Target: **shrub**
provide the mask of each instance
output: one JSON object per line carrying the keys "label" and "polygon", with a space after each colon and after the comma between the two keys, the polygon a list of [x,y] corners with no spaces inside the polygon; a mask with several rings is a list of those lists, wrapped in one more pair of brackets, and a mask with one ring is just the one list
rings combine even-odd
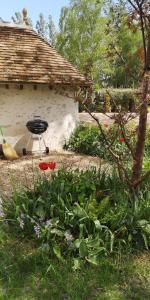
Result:
{"label": "shrub", "polygon": [[[106,159],[110,161],[112,158],[109,153],[105,148],[104,145],[104,140],[102,135],[97,127],[93,125],[83,124],[79,124],[71,136],[69,141],[65,144],[64,148],[78,153],[81,153],[93,156],[97,156],[103,159]],[[126,156],[126,152],[128,155],[128,151],[124,143],[124,141],[120,132],[120,131],[117,126],[109,126],[105,124],[103,129],[108,137],[108,140],[112,141],[113,137],[117,135],[117,138],[113,145],[115,148],[116,153],[123,153],[125,157],[129,157],[129,155]]]}
{"label": "shrub", "polygon": [[96,156],[100,156],[100,153],[103,158],[103,150],[101,150],[101,145],[100,141],[99,141],[101,137],[100,138],[99,130],[96,126],[83,124],[80,124],[75,130],[73,134],[71,136],[69,142],[65,144],[64,148],[70,150],[74,151],[78,153],[83,153],[89,155]]}
{"label": "shrub", "polygon": [[68,171],[61,169],[57,174],[53,174],[51,181],[45,178],[41,178],[36,182],[33,190],[26,188],[18,192],[15,191],[11,200],[4,202],[4,211],[12,230],[16,230],[18,235],[26,236],[37,240],[42,248],[48,253],[53,253],[61,260],[70,255],[74,261],[74,268],[78,268],[80,261],[87,261],[97,265],[102,256],[115,251],[119,252],[123,249],[148,249],[150,244],[150,199],[148,190],[149,182],[143,189],[138,199],[134,202],[123,184],[119,179],[115,171],[110,174],[99,170],[93,169],[85,171]]}
{"label": "shrub", "polygon": [[[106,97],[107,94],[105,89],[101,89],[100,91],[95,93],[95,95],[94,99],[91,104],[89,104],[87,105],[90,110],[94,112],[111,112],[109,111],[115,112],[116,110],[116,106],[115,108],[114,102],[116,103],[117,107],[120,107],[122,111],[127,111],[134,112],[135,110],[136,105],[139,101],[139,95],[137,90],[131,89],[110,89],[109,92],[113,100],[114,101],[111,101],[110,96]],[[80,106],[80,112],[84,110],[84,106],[83,108],[81,104]]]}
{"label": "shrub", "polygon": [[[122,111],[127,111],[134,112],[135,110],[136,105],[139,101],[139,95],[137,90],[131,89],[115,89],[111,91],[110,92],[110,93],[115,102],[117,106],[120,106]],[[112,111],[116,111],[115,107],[112,102],[111,108],[112,106]]]}
{"label": "shrub", "polygon": [[[64,148],[75,152],[93,156],[97,156],[103,159],[107,159],[111,163],[112,158],[109,153],[104,147],[104,143],[103,138],[97,126],[82,123],[78,125],[75,130],[71,136],[69,141],[65,144]],[[104,124],[103,128],[104,129],[109,141],[113,140],[114,135],[118,137],[113,145],[114,148],[116,153],[123,153],[125,159],[127,158],[130,162],[130,157],[129,152],[126,146],[122,137],[121,132],[116,125],[113,125],[109,126],[106,124]],[[145,154],[144,152],[145,159],[144,164],[145,168],[150,168],[150,128],[147,129],[145,148]],[[135,124],[130,124],[130,127],[126,128],[126,133],[130,140],[130,144],[132,140],[132,145],[134,146],[136,139],[135,129]],[[107,125],[107,128],[104,127]],[[118,132],[118,136],[117,134],[117,130]]]}

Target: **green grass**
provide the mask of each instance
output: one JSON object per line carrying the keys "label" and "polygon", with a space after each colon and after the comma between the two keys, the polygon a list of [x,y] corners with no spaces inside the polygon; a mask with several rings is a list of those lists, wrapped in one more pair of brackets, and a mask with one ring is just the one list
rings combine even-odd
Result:
{"label": "green grass", "polygon": [[35,245],[28,241],[19,240],[9,234],[5,234],[1,227],[0,236],[0,300],[31,300],[35,299],[40,300],[109,300],[150,300],[150,254],[146,253],[141,256],[127,256],[123,259],[118,256],[114,258],[103,258],[99,267],[95,267],[90,265],[85,265],[78,271],[73,271],[71,267],[71,262],[68,260],[63,264],[54,258],[49,258],[36,248]]}

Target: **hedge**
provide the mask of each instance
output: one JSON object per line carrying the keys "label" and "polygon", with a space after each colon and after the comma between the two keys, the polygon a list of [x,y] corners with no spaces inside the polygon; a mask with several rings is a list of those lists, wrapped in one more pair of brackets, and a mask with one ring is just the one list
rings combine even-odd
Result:
{"label": "hedge", "polygon": [[[95,94],[93,98],[94,98],[90,104],[87,104],[88,108],[93,112],[112,112],[116,111],[115,103],[120,110],[134,112],[135,110],[136,104],[138,103],[139,99],[139,95],[138,90],[132,89],[109,89],[109,93],[106,89],[101,89],[100,91],[93,93]],[[86,109],[81,105],[80,106],[80,112],[84,110]]]}

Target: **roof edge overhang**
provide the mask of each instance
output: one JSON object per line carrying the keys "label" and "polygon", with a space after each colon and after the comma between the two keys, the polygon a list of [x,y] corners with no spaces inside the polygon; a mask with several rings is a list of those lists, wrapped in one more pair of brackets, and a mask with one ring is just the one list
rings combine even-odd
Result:
{"label": "roof edge overhang", "polygon": [[70,87],[68,86],[73,87],[82,87],[86,88],[86,87],[88,88],[92,86],[93,84],[93,82],[92,81],[82,82],[48,82],[50,83],[46,82],[39,82],[35,81],[31,82],[23,81],[1,81],[0,79],[0,85],[14,84],[19,85],[31,85],[48,86],[63,86]]}

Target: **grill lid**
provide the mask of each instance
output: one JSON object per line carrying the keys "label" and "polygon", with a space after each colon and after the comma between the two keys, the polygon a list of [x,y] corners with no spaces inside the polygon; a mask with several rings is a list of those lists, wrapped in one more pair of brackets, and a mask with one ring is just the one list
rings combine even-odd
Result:
{"label": "grill lid", "polygon": [[29,131],[34,134],[40,134],[44,133],[47,129],[48,127],[48,123],[46,121],[39,119],[33,119],[35,120],[31,120],[27,122],[26,126]]}

